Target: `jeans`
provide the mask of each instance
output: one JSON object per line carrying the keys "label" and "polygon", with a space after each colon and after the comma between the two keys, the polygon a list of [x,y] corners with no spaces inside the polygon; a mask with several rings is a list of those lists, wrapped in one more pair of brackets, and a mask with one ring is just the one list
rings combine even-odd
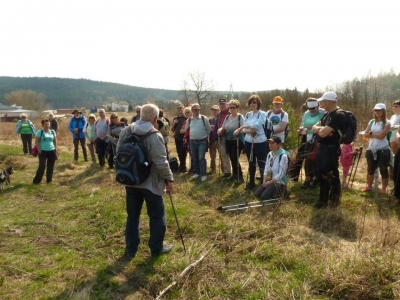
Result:
{"label": "jeans", "polygon": [[126,248],[126,253],[133,256],[136,254],[140,241],[140,233],[139,222],[142,206],[144,201],[146,202],[147,212],[149,217],[150,237],[148,243],[148,245],[151,251],[152,255],[157,255],[161,253],[166,230],[165,211],[164,204],[162,196],[156,195],[149,190],[131,187],[126,187],[126,202],[127,218],[125,234]]}
{"label": "jeans", "polygon": [[105,159],[107,148],[107,144],[105,140],[101,140],[100,138],[96,138],[95,142],[96,144],[96,153],[97,153],[100,166],[103,167],[105,164]]}
{"label": "jeans", "polygon": [[31,154],[32,146],[32,134],[21,134],[21,138],[23,146],[23,150],[24,154]]}
{"label": "jeans", "polygon": [[198,175],[204,176],[206,175],[206,171],[207,165],[205,155],[207,148],[207,141],[208,140],[205,139],[201,140],[190,140],[190,144],[192,156],[194,164],[195,174],[200,174]]}
{"label": "jeans", "polygon": [[74,160],[78,160],[79,156],[78,154],[78,150],[79,144],[81,145],[84,158],[85,161],[87,161],[87,151],[85,142],[85,138],[75,138],[74,140],[73,138],[74,150]]}
{"label": "jeans", "polygon": [[319,202],[326,203],[330,200],[335,203],[336,202],[337,204],[340,198],[341,188],[339,173],[339,163],[340,149],[339,145],[324,145],[318,144],[317,163],[317,178],[320,183],[320,187]]}
{"label": "jeans", "polygon": [[[252,143],[245,141],[244,150],[248,159],[249,163],[249,173],[250,179],[249,183],[251,184],[255,184],[256,162],[257,161],[259,168],[261,179],[263,176],[263,174],[265,166],[267,154],[268,154],[267,149],[267,142],[256,143]],[[252,156],[252,160],[250,160],[250,156],[252,148],[253,146]]]}
{"label": "jeans", "polygon": [[[56,157],[55,152],[54,150],[50,151],[46,151],[42,150],[40,154],[38,155],[39,159],[39,166],[37,170],[36,174],[33,180],[33,184],[39,184],[41,181],[44,174],[45,169],[46,171],[46,182],[48,183],[52,182],[52,179],[53,173]],[[47,163],[47,168],[46,165],[46,161]]]}

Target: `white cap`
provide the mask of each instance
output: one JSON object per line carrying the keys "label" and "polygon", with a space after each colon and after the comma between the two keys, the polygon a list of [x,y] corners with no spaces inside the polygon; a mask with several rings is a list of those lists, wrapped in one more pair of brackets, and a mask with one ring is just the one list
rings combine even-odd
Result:
{"label": "white cap", "polygon": [[373,109],[374,110],[386,110],[386,105],[382,103],[377,103]]}
{"label": "white cap", "polygon": [[316,100],[319,102],[324,100],[333,101],[337,101],[337,97],[336,93],[332,92],[326,92],[321,96],[322,97]]}
{"label": "white cap", "polygon": [[307,108],[314,108],[318,106],[318,104],[317,100],[312,100],[314,101],[307,101],[306,104]]}

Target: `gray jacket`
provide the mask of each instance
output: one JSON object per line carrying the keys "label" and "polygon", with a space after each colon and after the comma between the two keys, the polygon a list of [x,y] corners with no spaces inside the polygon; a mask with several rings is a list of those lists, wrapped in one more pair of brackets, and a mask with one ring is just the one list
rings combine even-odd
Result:
{"label": "gray jacket", "polygon": [[[161,133],[159,132],[150,135],[144,139],[144,144],[147,148],[149,161],[153,163],[152,166],[150,176],[141,184],[134,187],[141,188],[149,190],[154,194],[162,196],[165,192],[165,180],[173,181],[173,175],[170,169],[163,137]],[[154,128],[153,124],[149,122],[146,122],[139,120],[130,125],[132,132],[140,136],[145,134]],[[127,131],[127,127],[121,131],[117,146],[117,153],[121,143],[125,138]]]}

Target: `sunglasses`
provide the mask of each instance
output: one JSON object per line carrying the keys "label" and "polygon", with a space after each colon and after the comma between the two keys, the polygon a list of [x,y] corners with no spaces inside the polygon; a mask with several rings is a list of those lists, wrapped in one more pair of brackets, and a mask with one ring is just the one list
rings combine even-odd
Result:
{"label": "sunglasses", "polygon": [[229,107],[229,109],[236,109],[238,107]]}

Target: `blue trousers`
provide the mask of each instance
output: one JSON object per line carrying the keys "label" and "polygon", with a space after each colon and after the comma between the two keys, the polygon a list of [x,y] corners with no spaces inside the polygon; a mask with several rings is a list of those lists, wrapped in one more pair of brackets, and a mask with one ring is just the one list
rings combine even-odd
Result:
{"label": "blue trousers", "polygon": [[192,156],[194,164],[195,174],[200,174],[198,175],[204,176],[206,175],[206,171],[207,165],[205,155],[207,148],[207,138],[203,140],[190,140],[190,144]]}
{"label": "blue trousers", "polygon": [[149,190],[131,187],[126,187],[126,202],[127,218],[125,234],[126,248],[126,253],[133,256],[136,254],[140,241],[140,229],[139,222],[142,206],[144,201],[146,202],[147,212],[149,217],[150,237],[148,244],[152,255],[157,255],[161,253],[166,230],[165,211],[163,197],[155,194]]}

